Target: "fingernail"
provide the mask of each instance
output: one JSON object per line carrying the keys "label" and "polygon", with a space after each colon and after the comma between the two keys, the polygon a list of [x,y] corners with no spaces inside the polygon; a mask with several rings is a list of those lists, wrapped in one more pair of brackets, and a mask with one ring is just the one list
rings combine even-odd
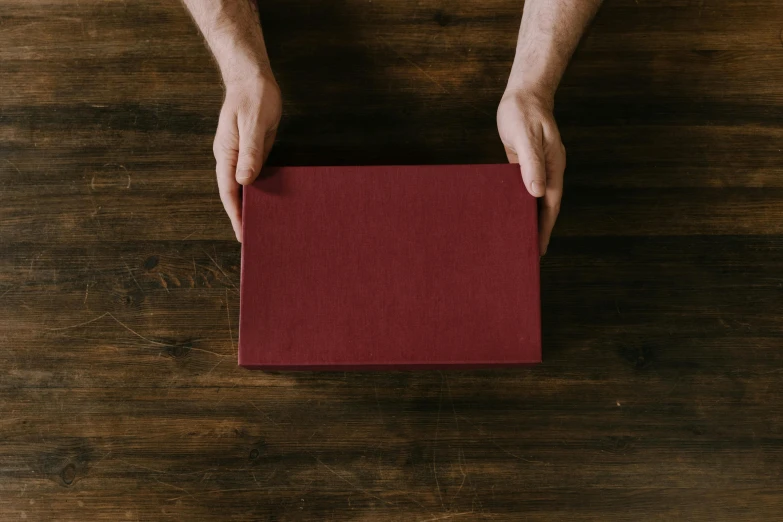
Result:
{"label": "fingernail", "polygon": [[533,181],[532,184],[532,191],[534,196],[541,196],[544,194],[545,188],[545,184],[540,181]]}
{"label": "fingernail", "polygon": [[237,173],[237,174],[236,178],[238,183],[243,183],[243,184],[251,180],[253,176],[253,172],[252,171],[248,169]]}

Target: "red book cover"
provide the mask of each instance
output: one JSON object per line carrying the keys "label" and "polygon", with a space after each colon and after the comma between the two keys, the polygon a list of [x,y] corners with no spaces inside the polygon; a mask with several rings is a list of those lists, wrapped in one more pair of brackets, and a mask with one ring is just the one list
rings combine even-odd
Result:
{"label": "red book cover", "polygon": [[536,200],[526,192],[517,165],[475,165],[351,167],[294,167],[266,168],[262,178],[244,189],[239,342],[239,365],[270,370],[315,370],[449,368],[504,366],[538,363],[541,359],[539,267]]}

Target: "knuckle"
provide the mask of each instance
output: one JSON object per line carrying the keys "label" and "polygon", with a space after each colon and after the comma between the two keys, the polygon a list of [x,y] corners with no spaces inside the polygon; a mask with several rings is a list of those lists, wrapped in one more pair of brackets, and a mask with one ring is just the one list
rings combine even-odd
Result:
{"label": "knuckle", "polygon": [[225,139],[217,135],[213,142],[213,153],[216,158],[226,156],[230,157],[236,154],[235,148],[227,143]]}
{"label": "knuckle", "polygon": [[252,162],[256,161],[261,158],[263,151],[258,147],[254,145],[248,145],[241,150],[240,157],[240,161],[245,162]]}
{"label": "knuckle", "polygon": [[533,166],[536,170],[536,178],[545,178],[545,173],[546,159],[543,151],[535,147],[530,154],[530,160]]}

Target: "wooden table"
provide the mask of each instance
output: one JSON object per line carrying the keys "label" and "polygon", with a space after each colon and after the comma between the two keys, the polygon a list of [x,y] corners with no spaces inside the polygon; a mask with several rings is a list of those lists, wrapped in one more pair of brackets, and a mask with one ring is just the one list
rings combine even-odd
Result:
{"label": "wooden table", "polygon": [[[577,53],[558,94],[557,115],[569,156],[563,211],[542,269],[545,363],[530,370],[393,373],[259,373],[236,367],[239,253],[215,186],[211,145],[222,95],[218,73],[194,25],[177,1],[0,1],[0,520],[582,520],[779,520],[783,504],[783,7],[779,0],[697,2],[609,0]],[[395,164],[505,161],[493,118],[511,63],[522,2],[517,0],[446,1],[436,0],[263,0],[261,9],[273,64],[285,96],[285,115],[271,164]]]}

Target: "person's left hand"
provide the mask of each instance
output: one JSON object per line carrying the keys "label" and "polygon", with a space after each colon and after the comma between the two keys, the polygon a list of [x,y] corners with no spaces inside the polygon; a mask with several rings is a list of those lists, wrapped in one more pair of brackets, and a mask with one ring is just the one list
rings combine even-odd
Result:
{"label": "person's left hand", "polygon": [[226,96],[221,110],[213,146],[213,150],[216,161],[216,175],[221,200],[230,219],[237,240],[242,242],[242,223],[240,193],[240,185],[249,185],[258,177],[261,169],[273,145],[282,112],[282,105],[280,89],[270,72],[267,76],[254,76],[238,81],[226,81]]}
{"label": "person's left hand", "polygon": [[529,92],[520,91],[506,91],[498,107],[497,118],[498,131],[510,163],[520,163],[521,173],[525,186],[531,195],[540,199],[539,226],[539,251],[541,256],[546,253],[552,231],[559,212],[563,189],[563,176],[566,164],[566,155],[552,111],[552,103],[545,98]]}

